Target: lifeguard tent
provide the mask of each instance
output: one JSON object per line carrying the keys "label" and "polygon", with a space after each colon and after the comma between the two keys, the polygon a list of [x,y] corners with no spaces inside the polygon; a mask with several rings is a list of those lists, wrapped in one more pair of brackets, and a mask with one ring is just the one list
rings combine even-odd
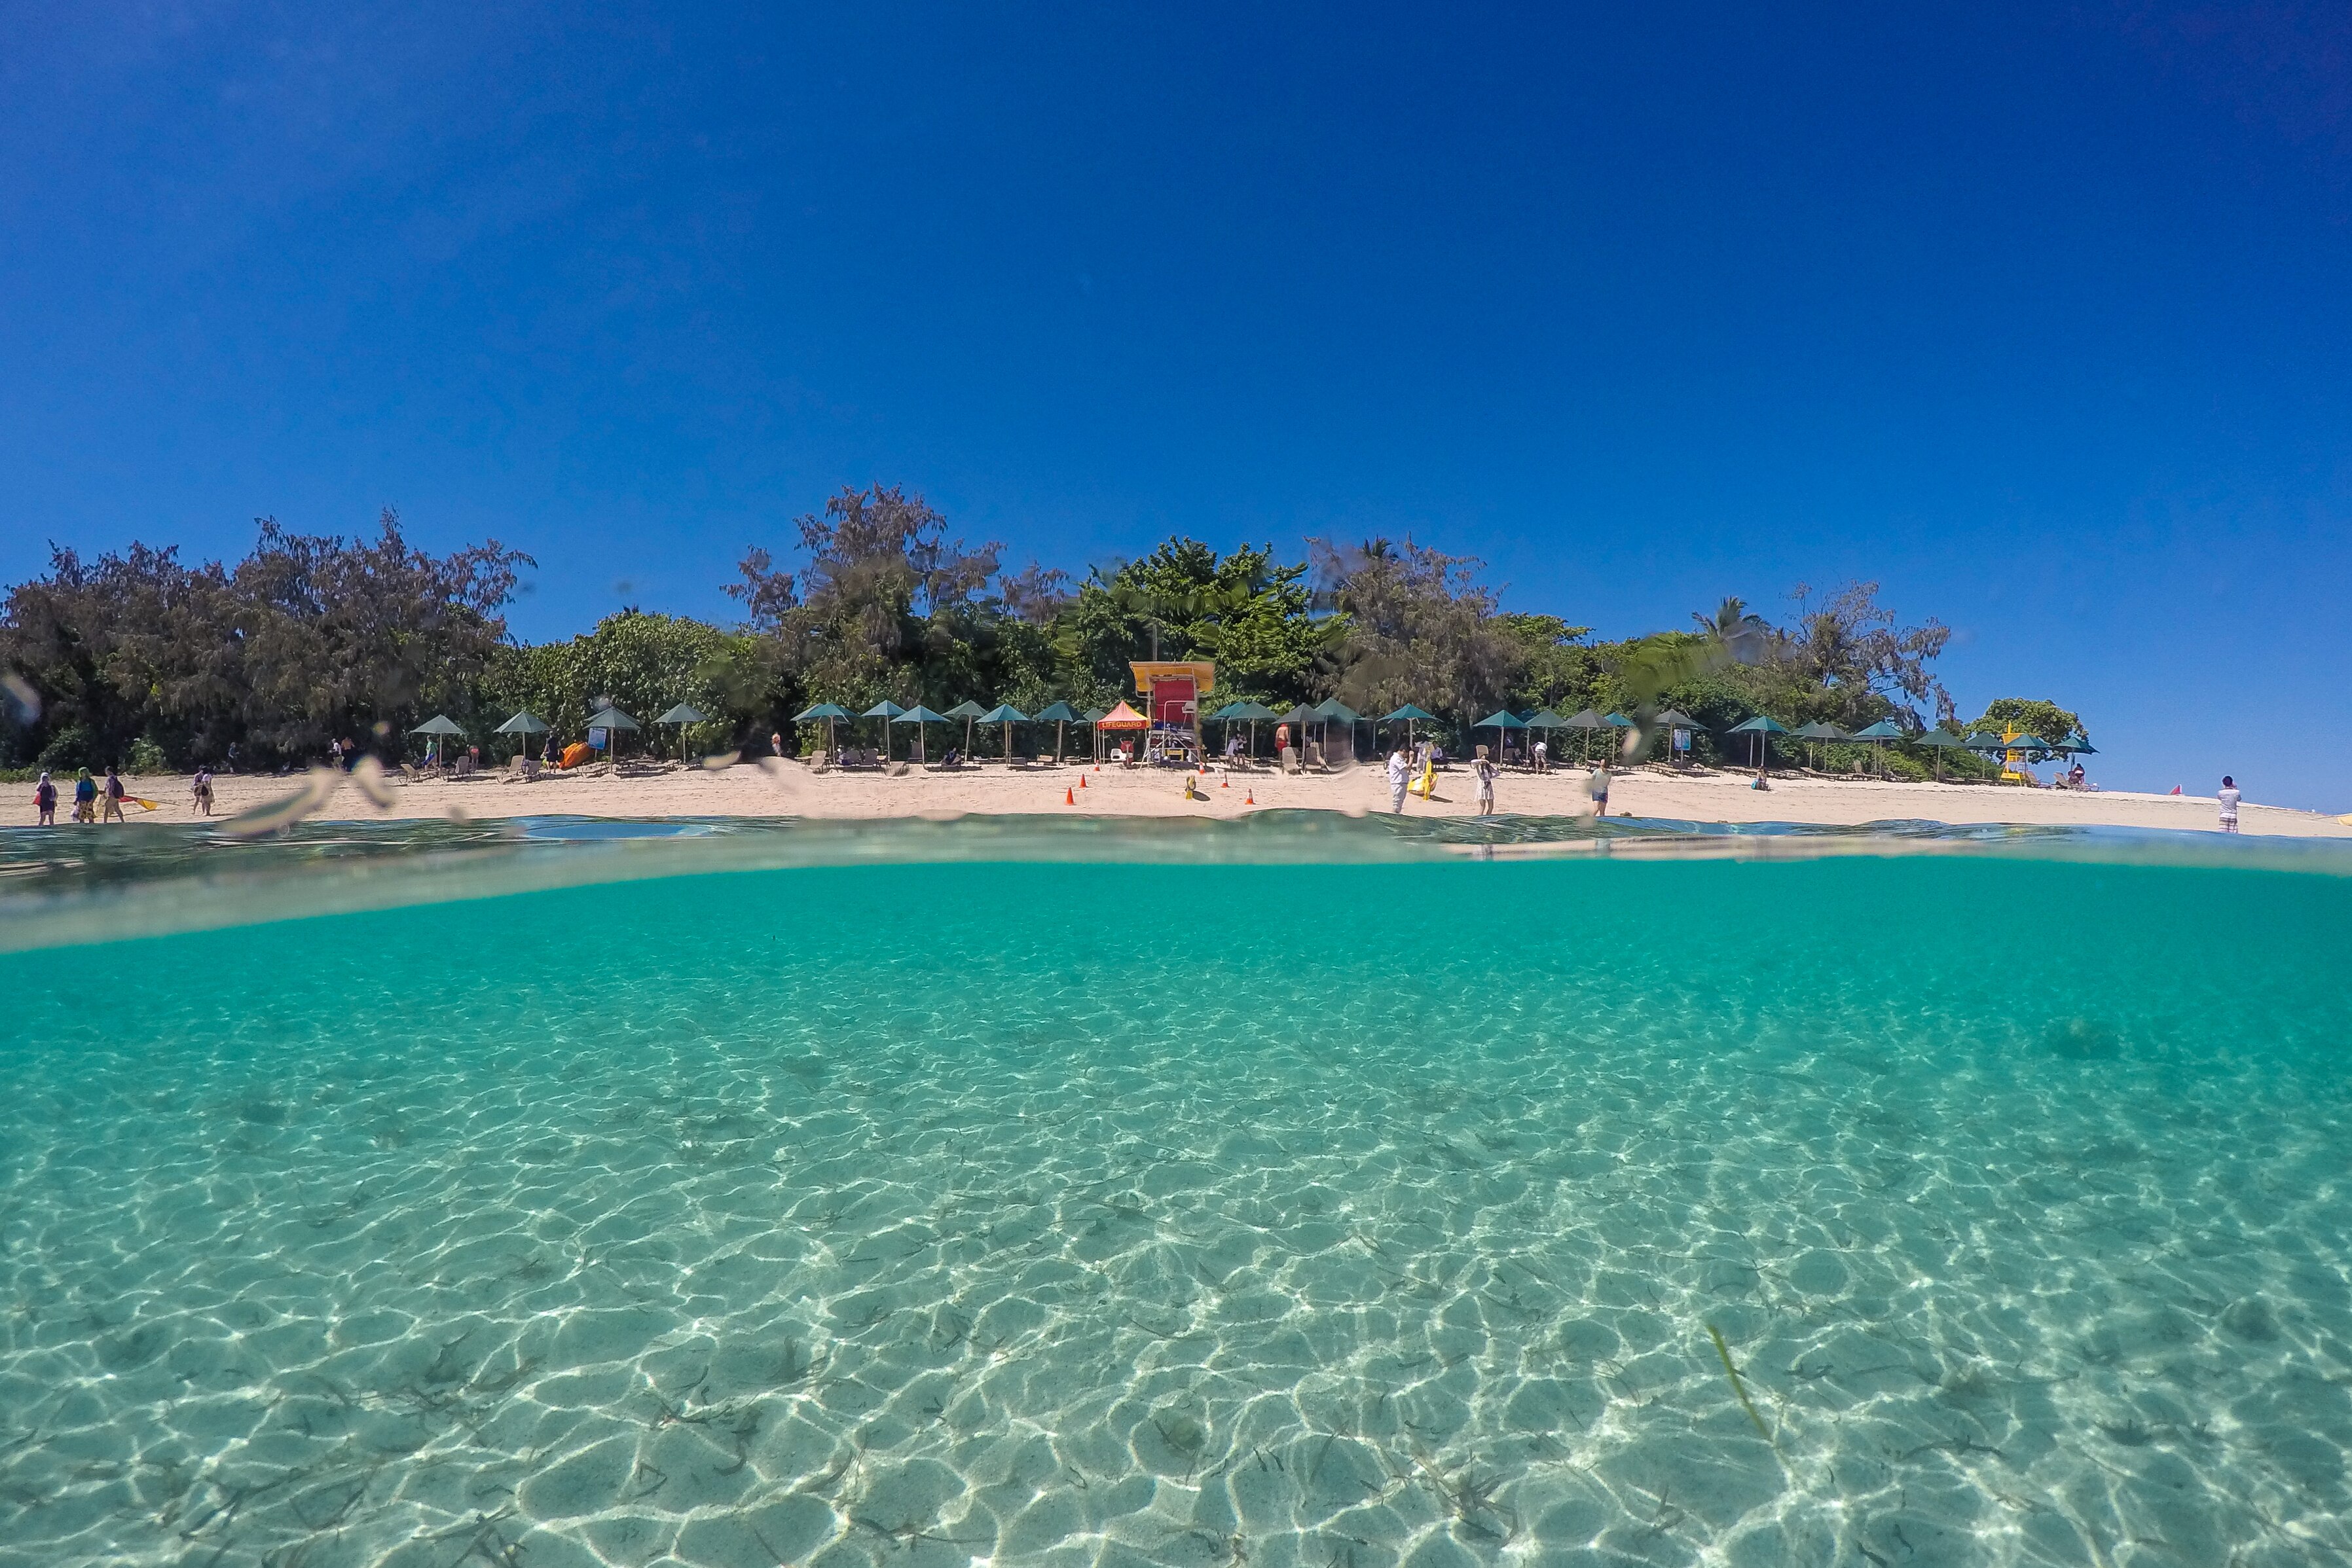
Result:
{"label": "lifeguard tent", "polygon": [[1176,754],[1197,759],[1203,752],[1199,723],[1202,701],[1214,691],[1215,667],[1212,661],[1131,661],[1137,693],[1143,700],[1144,712],[1150,722],[1149,754],[1155,758]]}

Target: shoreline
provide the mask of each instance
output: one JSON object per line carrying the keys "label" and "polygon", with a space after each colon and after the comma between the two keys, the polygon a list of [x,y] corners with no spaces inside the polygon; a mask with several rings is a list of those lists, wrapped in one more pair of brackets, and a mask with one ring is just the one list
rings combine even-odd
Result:
{"label": "shoreline", "polygon": [[[490,820],[528,816],[629,818],[794,816],[869,820],[988,814],[1231,817],[1260,809],[1323,810],[1358,815],[1389,810],[1385,775],[1373,764],[1338,773],[1289,776],[1247,768],[1194,778],[1204,800],[1184,799],[1185,771],[1075,763],[970,767],[950,772],[811,771],[800,763],[742,763],[722,769],[675,766],[644,773],[550,774],[530,783],[495,771],[463,779],[391,782],[391,804],[378,810],[347,780],[314,820]],[[1612,779],[1610,816],[1704,822],[1861,826],[1875,822],[1927,821],[1950,825],[2099,826],[2219,832],[2212,797],[1790,777],[1757,792],[1745,774],[1703,772],[1672,774],[1642,768]],[[1582,769],[1564,768],[1548,774],[1506,773],[1496,789],[1499,815],[1575,816],[1591,813]],[[2352,826],[2322,813],[2247,803],[2240,812],[2245,835],[2352,839]],[[301,776],[216,776],[214,822],[288,797]],[[125,778],[130,793],[159,801],[158,810],[130,810],[131,822],[197,823],[185,775]],[[1466,770],[1440,775],[1434,801],[1407,797],[1406,816],[1471,816],[1472,786]],[[26,785],[10,821],[31,826],[30,787]],[[59,828],[71,828],[69,800],[61,803]]]}

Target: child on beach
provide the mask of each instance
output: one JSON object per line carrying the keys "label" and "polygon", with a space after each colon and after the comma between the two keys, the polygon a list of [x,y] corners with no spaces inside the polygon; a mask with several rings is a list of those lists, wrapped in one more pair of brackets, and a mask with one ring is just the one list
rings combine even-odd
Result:
{"label": "child on beach", "polygon": [[191,780],[192,801],[198,814],[209,817],[212,813],[214,792],[213,776],[207,768],[199,765]]}
{"label": "child on beach", "polygon": [[2239,812],[2241,794],[2231,776],[2225,776],[2217,795],[2220,831],[2233,834],[2239,832]]}
{"label": "child on beach", "polygon": [[1490,759],[1487,747],[1481,745],[1476,747],[1473,769],[1475,781],[1475,813],[1481,816],[1495,815],[1495,779],[1499,770],[1496,763]]}
{"label": "child on beach", "polygon": [[1391,814],[1402,814],[1407,789],[1411,779],[1411,763],[1402,747],[1393,748],[1387,761],[1386,768],[1391,800]]}
{"label": "child on beach", "polygon": [[123,801],[127,791],[113,764],[108,764],[103,792],[102,821],[124,821]]}
{"label": "child on beach", "polygon": [[58,791],[47,770],[43,770],[39,775],[35,792],[35,803],[37,807],[37,826],[53,826],[58,798]]}

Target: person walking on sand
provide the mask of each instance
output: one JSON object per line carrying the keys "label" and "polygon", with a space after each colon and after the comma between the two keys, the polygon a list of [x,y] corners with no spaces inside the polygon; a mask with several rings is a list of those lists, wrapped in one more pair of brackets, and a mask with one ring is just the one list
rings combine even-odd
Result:
{"label": "person walking on sand", "polygon": [[95,822],[98,787],[87,767],[79,770],[75,786],[73,820],[79,823]]}
{"label": "person walking on sand", "polygon": [[124,821],[123,801],[126,790],[114,764],[108,764],[102,794],[103,798],[102,821]]}
{"label": "person walking on sand", "polygon": [[200,763],[191,779],[192,802],[198,815],[208,817],[212,815],[214,797],[214,778],[207,767]]}
{"label": "person walking on sand", "polygon": [[1481,816],[1496,815],[1495,794],[1495,780],[1499,770],[1496,763],[1490,759],[1487,746],[1476,746],[1473,769],[1475,784],[1475,814]]}
{"label": "person walking on sand", "polygon": [[35,802],[37,809],[37,826],[54,826],[58,795],[57,789],[48,771],[43,770],[39,774],[35,791]]}
{"label": "person walking on sand", "polygon": [[2221,832],[2234,834],[2239,831],[2239,814],[2241,793],[2231,776],[2224,776],[2217,798],[2219,815],[2219,828]]}
{"label": "person walking on sand", "polygon": [[1411,779],[1411,763],[1402,747],[1394,747],[1385,764],[1391,800],[1391,814],[1402,814],[1407,790]]}
{"label": "person walking on sand", "polygon": [[1609,771],[1605,764],[1591,769],[1588,776],[1586,789],[1594,804],[1595,818],[1606,818],[1610,781]]}

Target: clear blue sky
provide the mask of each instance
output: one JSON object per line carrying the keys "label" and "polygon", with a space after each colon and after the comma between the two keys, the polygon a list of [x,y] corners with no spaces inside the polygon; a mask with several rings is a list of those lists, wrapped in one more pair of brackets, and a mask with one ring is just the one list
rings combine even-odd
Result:
{"label": "clear blue sky", "polygon": [[1993,695],[2049,696],[2084,713],[2113,785],[2209,790],[2228,769],[2260,800],[2352,810],[2352,10],[2339,5],[1535,7],[896,7],[41,5],[5,0],[0,77],[0,578],[34,573],[52,538],[91,551],[141,538],[235,557],[261,513],[310,531],[362,530],[388,502],[436,549],[493,534],[541,561],[515,623],[527,638],[568,634],[621,603],[720,617],[733,561],[844,483],[903,482],[1008,556],[1079,567],[1183,531],[1214,542],[1405,534],[1486,559],[1507,601],[1622,633],[1673,625],[1732,591],[1777,614],[1791,584],[1875,577],[1891,604],[1958,629],[1943,674],[1969,717]]}

